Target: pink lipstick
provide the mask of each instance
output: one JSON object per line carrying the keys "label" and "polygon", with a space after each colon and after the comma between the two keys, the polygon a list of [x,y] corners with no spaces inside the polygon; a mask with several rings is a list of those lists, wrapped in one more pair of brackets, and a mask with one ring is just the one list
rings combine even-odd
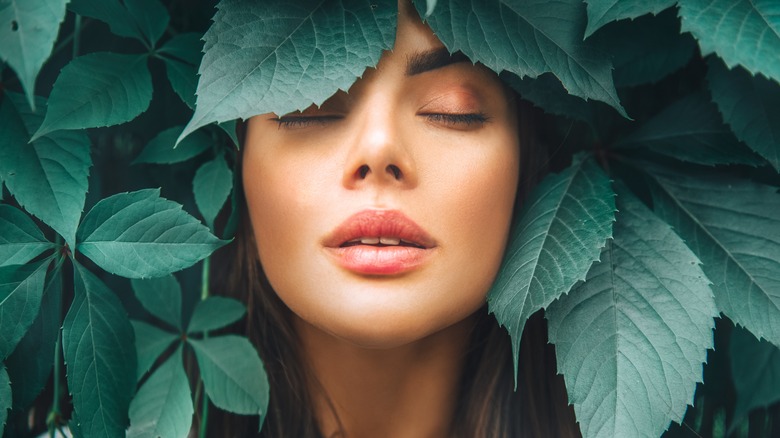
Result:
{"label": "pink lipstick", "polygon": [[340,266],[352,272],[368,275],[396,275],[416,269],[423,264],[436,246],[435,242],[425,230],[398,210],[364,210],[349,217],[326,237],[323,243],[326,249],[335,259]]}

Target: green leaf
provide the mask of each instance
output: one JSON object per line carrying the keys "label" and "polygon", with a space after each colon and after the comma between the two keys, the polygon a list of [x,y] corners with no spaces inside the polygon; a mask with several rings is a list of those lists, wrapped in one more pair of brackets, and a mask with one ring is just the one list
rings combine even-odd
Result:
{"label": "green leaf", "polygon": [[195,201],[209,228],[214,230],[214,220],[228,198],[233,188],[233,175],[224,158],[223,154],[219,153],[213,160],[203,164],[196,172],[193,182],[193,189]]}
{"label": "green leaf", "polygon": [[[553,73],[570,93],[585,99],[593,99],[605,102],[627,117],[619,101],[611,76],[611,63],[607,55],[582,42],[586,21],[585,6],[581,0],[533,0],[523,1],[503,0],[491,2],[476,0],[453,0],[438,4],[428,21],[437,36],[451,52],[460,51],[474,61],[479,61],[496,72],[509,71],[521,78],[528,76],[533,78],[547,72]],[[415,0],[418,11],[422,14],[425,1]]]}
{"label": "green leaf", "polygon": [[68,8],[75,13],[81,15],[97,19],[108,24],[112,32],[119,36],[135,38],[144,42],[144,35],[140,28],[126,8],[121,4],[119,0],[71,0]]}
{"label": "green leaf", "polygon": [[179,34],[173,37],[164,44],[158,51],[158,53],[166,55],[166,59],[175,58],[193,66],[199,66],[203,55],[202,53],[203,43],[202,39],[203,35],[195,32],[188,32]]}
{"label": "green leaf", "polygon": [[0,267],[0,360],[5,360],[14,350],[38,315],[43,294],[47,268],[51,260],[47,260],[36,265],[19,265]]}
{"label": "green leaf", "polygon": [[518,215],[519,222],[514,226],[502,265],[488,297],[489,310],[496,315],[498,322],[508,330],[511,335],[516,367],[520,341],[525,322],[537,310],[545,308],[553,301],[570,290],[577,281],[584,280],[590,266],[598,257],[601,249],[610,236],[615,213],[614,194],[611,189],[609,179],[592,159],[582,154],[575,157],[571,166],[559,174],[548,175],[534,190]]}
{"label": "green leaf", "polygon": [[633,19],[648,14],[657,14],[666,9],[674,6],[678,2],[675,0],[654,0],[650,1],[644,0],[585,0],[587,7],[588,22],[585,32],[585,38],[591,36],[594,32],[610,22],[627,19]]}
{"label": "green leaf", "polygon": [[669,106],[616,144],[615,149],[640,149],[667,156],[683,161],[712,166],[722,164],[745,164],[755,166],[761,165],[764,161],[739,142],[728,127],[723,123],[716,106],[704,94],[692,94]]}
{"label": "green leaf", "polygon": [[209,123],[249,117],[268,112],[282,114],[307,107],[312,104],[319,105],[339,89],[346,90],[369,67],[376,65],[383,50],[391,49],[395,36],[397,8],[396,0],[355,0],[303,1],[271,0],[260,2],[253,0],[221,0],[213,24],[205,36],[204,56],[200,68],[196,111],[179,139]]}
{"label": "green leaf", "polygon": [[706,358],[706,350],[713,348],[714,318],[717,314],[711,290],[697,258],[679,237],[626,189],[619,187],[617,201],[618,211],[614,228],[614,237],[602,251],[601,260],[592,266],[585,281],[550,305],[545,313],[549,323],[549,339],[556,347],[558,370],[564,377],[568,394],[584,437],[659,437],[672,421],[681,422],[688,404],[692,404],[696,383],[702,381],[702,365]]}
{"label": "green leaf", "polygon": [[12,394],[9,376],[4,366],[0,363],[0,438],[7,420],[8,412],[12,405]]}
{"label": "green leaf", "polygon": [[703,262],[703,270],[712,282],[716,303],[721,312],[756,335],[767,339],[776,345],[780,344],[780,278],[777,274],[780,270],[780,198],[776,188],[714,172],[697,172],[689,170],[683,173],[648,165],[643,165],[657,184],[652,193],[656,212],[671,224]]}
{"label": "green leaf", "polygon": [[173,90],[189,108],[194,109],[196,101],[196,94],[198,78],[197,73],[197,68],[182,62],[176,60],[164,58],[167,76]]}
{"label": "green leaf", "polygon": [[183,211],[181,205],[160,197],[158,189],[147,189],[139,191],[114,195],[97,203],[85,217],[77,232],[78,250],[108,272],[130,278],[160,277],[190,266],[202,259],[227,242],[217,239],[199,221]]}
{"label": "green leaf", "polygon": [[125,312],[117,298],[99,278],[74,261],[74,300],[63,322],[63,349],[67,372],[68,387],[72,395],[73,405],[78,414],[81,431],[88,437],[111,437],[124,435],[127,422],[127,411],[134,392],[136,380],[136,358],[132,328]]}
{"label": "green leaf", "polygon": [[131,403],[129,413],[131,425],[127,433],[127,438],[144,437],[187,437],[192,423],[194,411],[189,382],[182,365],[182,350],[180,346],[170,358],[153,373],[140,389]]}
{"label": "green leaf", "polygon": [[269,396],[269,385],[263,365],[255,350],[246,338],[233,335],[228,335],[200,340],[188,339],[189,343],[194,349],[206,392],[215,406],[228,411],[241,414],[254,414],[261,415],[261,421],[267,411]]}
{"label": "green leaf", "polygon": [[[30,111],[21,95],[6,93],[0,105],[0,154],[0,171],[7,187],[24,209],[40,219],[60,234],[71,247],[75,244],[75,232],[84,207],[88,185],[89,170],[91,163],[89,138],[82,132],[56,132],[33,141],[32,145],[28,144],[31,134],[40,126],[43,116]],[[45,101],[39,99],[39,106],[45,106]]]}
{"label": "green leaf", "polygon": [[679,20],[671,8],[655,17],[645,16],[632,21],[621,21],[608,26],[592,36],[588,42],[612,55],[612,61],[614,65],[613,78],[617,87],[625,87],[657,82],[686,65],[692,57],[696,49],[696,43],[690,34],[681,34]]}
{"label": "green leaf", "polygon": [[167,28],[170,18],[167,10],[163,4],[158,0],[124,0],[125,7],[150,46],[154,47]]}
{"label": "green leaf", "polygon": [[50,55],[59,30],[59,26],[65,17],[67,0],[4,0],[0,6],[0,58],[14,69],[25,92],[30,106],[35,110],[35,84],[39,71]]}
{"label": "green leaf", "polygon": [[48,275],[49,279],[44,291],[39,313],[25,335],[20,341],[13,352],[6,361],[9,374],[14,385],[14,410],[24,411],[32,404],[48,382],[53,366],[56,342],[60,333],[61,321],[61,305],[62,281],[61,268],[57,267]]}
{"label": "green leaf", "polygon": [[135,336],[135,346],[138,360],[137,373],[138,382],[151,368],[160,355],[164,353],[173,342],[180,338],[178,335],[157,328],[141,321],[131,320]]}
{"label": "green leaf", "polygon": [[176,146],[176,140],[183,128],[182,126],[175,126],[162,131],[154,137],[133,162],[133,164],[146,163],[169,164],[186,161],[202,153],[207,150],[212,146],[213,142],[209,136],[201,131],[197,131],[183,140]]}
{"label": "green leaf", "polygon": [[53,248],[54,244],[48,242],[43,234],[29,217],[19,210],[8,205],[0,204],[0,266],[5,266],[17,264],[25,264],[48,249]]}
{"label": "green leaf", "polygon": [[780,349],[766,341],[760,341],[748,331],[736,326],[732,331],[729,344],[730,352],[732,377],[736,394],[736,404],[732,424],[738,424],[750,411],[760,408],[766,408],[780,401]]}
{"label": "green leaf", "polygon": [[500,76],[502,80],[508,84],[521,96],[546,112],[586,122],[592,126],[595,124],[591,104],[576,96],[569,94],[556,77],[550,73],[546,73],[534,78],[527,77],[520,79],[514,74],[504,72]]}
{"label": "green leaf", "polygon": [[237,120],[231,120],[226,122],[218,123],[217,126],[225,132],[231,140],[236,147],[239,148],[240,144],[236,134]]}
{"label": "green leaf", "polygon": [[135,295],[147,311],[176,328],[182,330],[181,312],[181,301],[182,291],[178,281],[174,275],[170,274],[162,277],[149,279],[133,279],[131,282]]}
{"label": "green leaf", "polygon": [[682,20],[682,31],[691,33],[698,41],[703,56],[714,53],[724,60],[729,69],[739,64],[754,74],[762,74],[780,83],[780,59],[777,55],[780,51],[780,16],[777,0],[679,0],[679,14]]}
{"label": "green leaf", "polygon": [[130,121],[145,111],[151,102],[152,94],[152,80],[147,65],[147,54],[129,55],[100,52],[82,56],[73,60],[63,68],[55,83],[49,99],[49,103],[45,119],[33,136],[33,140],[53,131],[64,129],[77,129],[110,126]]}
{"label": "green leaf", "polygon": [[775,169],[780,173],[780,85],[760,76],[752,76],[742,68],[726,69],[722,62],[710,58],[707,77],[713,100],[717,105],[725,121],[731,128],[737,137],[770,162]]}
{"label": "green leaf", "polygon": [[187,329],[187,333],[195,333],[215,330],[228,325],[240,319],[245,314],[245,308],[242,303],[230,298],[213,296],[199,302],[198,303],[191,318]]}

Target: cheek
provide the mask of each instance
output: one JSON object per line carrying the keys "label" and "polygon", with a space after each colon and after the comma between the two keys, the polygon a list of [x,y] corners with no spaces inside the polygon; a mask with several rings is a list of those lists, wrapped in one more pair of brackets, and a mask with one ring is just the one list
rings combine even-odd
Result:
{"label": "cheek", "polygon": [[508,238],[518,181],[519,155],[516,136],[510,130],[494,137],[484,139],[483,143],[465,155],[439,159],[440,167],[433,192],[438,193],[437,209],[442,232],[447,233],[442,250],[447,257],[448,265],[443,267],[441,285],[447,295],[452,306],[451,312],[469,313],[481,306],[500,266]]}

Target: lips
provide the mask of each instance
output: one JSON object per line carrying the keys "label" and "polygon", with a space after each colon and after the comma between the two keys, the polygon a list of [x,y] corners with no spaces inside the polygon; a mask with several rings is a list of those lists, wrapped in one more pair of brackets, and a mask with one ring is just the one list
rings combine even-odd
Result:
{"label": "lips", "polygon": [[416,269],[424,263],[436,246],[435,242],[425,230],[398,210],[364,210],[349,217],[324,239],[323,245],[341,267],[358,274],[375,275],[396,275]]}

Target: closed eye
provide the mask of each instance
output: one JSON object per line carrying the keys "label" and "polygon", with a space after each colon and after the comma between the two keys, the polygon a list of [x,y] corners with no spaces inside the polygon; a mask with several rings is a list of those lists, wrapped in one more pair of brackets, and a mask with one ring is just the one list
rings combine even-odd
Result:
{"label": "closed eye", "polygon": [[314,126],[320,126],[342,119],[344,116],[336,115],[318,115],[314,116],[298,115],[288,115],[270,119],[275,121],[280,129],[299,129]]}
{"label": "closed eye", "polygon": [[482,113],[450,114],[445,113],[424,113],[419,115],[425,118],[432,123],[462,129],[470,129],[480,127],[491,119]]}

